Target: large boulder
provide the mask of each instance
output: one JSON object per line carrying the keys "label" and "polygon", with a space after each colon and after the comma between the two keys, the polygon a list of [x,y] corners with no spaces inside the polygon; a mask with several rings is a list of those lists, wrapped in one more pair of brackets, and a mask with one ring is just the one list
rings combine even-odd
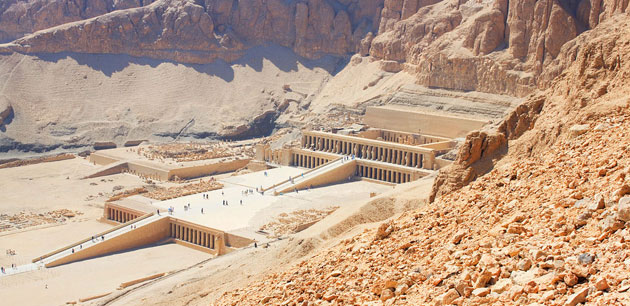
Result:
{"label": "large boulder", "polygon": [[0,126],[3,126],[9,118],[13,116],[13,109],[11,105],[8,100],[4,97],[0,96]]}

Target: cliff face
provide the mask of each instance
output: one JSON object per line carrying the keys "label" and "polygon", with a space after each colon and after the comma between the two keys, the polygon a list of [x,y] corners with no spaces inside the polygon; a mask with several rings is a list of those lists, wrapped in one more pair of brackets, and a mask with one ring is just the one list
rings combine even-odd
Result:
{"label": "cliff face", "polygon": [[458,90],[470,90],[524,96],[536,88],[545,88],[566,64],[547,69],[558,55],[565,43],[616,14],[630,11],[627,0],[524,0],[514,1],[500,0],[485,2],[453,0],[310,0],[306,1],[262,0],[59,0],[37,0],[27,1],[11,0],[0,5],[0,40],[16,39],[12,44],[0,46],[0,51],[30,53],[56,53],[66,51],[84,53],[119,53],[187,63],[208,63],[221,59],[231,62],[241,57],[246,48],[271,42],[290,48],[299,55],[309,58],[316,58],[326,54],[343,55],[358,53],[379,59],[406,63],[405,69],[414,73],[419,84]]}
{"label": "cliff face", "polygon": [[0,3],[0,42],[7,42],[21,37],[30,33],[63,24],[99,16],[115,10],[119,10],[142,6],[149,4],[155,0],[29,0],[6,0]]}
{"label": "cliff face", "polygon": [[[120,53],[188,63],[210,63],[219,58],[231,62],[243,55],[242,51],[252,46],[271,42],[293,49],[297,54],[309,58],[315,58],[327,54],[344,55],[356,52],[366,34],[377,30],[382,1],[376,0],[361,1],[355,0],[335,1],[311,0],[303,2],[276,0],[267,1],[257,0],[234,1],[230,0],[158,0],[153,3],[136,1],[92,1],[78,6],[72,1],[52,1],[40,9],[41,14],[31,13],[40,2],[16,3],[3,12],[9,17],[6,22],[13,25],[5,36],[14,36],[18,34],[61,24],[17,39],[6,49],[28,53],[55,53],[67,51],[83,53]],[[46,13],[50,18],[39,16]],[[20,7],[28,7],[20,11]]]}
{"label": "cliff face", "polygon": [[[601,111],[606,110],[605,103],[600,103],[598,107],[592,106],[601,101],[624,101],[627,90],[628,64],[623,60],[630,37],[627,30],[630,24],[625,16],[616,16],[614,22],[607,23],[607,28],[590,31],[566,44],[556,59],[550,66],[562,72],[546,91],[533,94],[527,97],[526,101],[505,118],[497,127],[469,134],[460,149],[457,160],[449,167],[440,171],[433,187],[431,201],[461,188],[493,168],[495,162],[508,152],[508,140],[520,139],[515,144],[511,144],[509,149],[513,155],[532,157],[543,153],[553,145],[561,134],[568,134],[571,126],[594,116],[601,106]],[[535,127],[537,131],[526,133]],[[561,69],[565,64],[568,68]]]}
{"label": "cliff face", "polygon": [[584,31],[594,28],[601,22],[616,14],[630,11],[627,0],[607,1],[583,1],[533,0],[513,1],[501,0],[485,3],[446,0],[436,5],[426,6],[420,1],[418,12],[405,19],[408,14],[385,14],[404,8],[409,1],[385,2],[381,21],[380,32],[371,45],[370,54],[381,59],[408,62],[408,69],[415,72],[419,83],[426,85],[461,90],[473,90],[522,96],[526,95],[536,88],[545,88],[564,67],[543,73],[558,55],[563,45]]}

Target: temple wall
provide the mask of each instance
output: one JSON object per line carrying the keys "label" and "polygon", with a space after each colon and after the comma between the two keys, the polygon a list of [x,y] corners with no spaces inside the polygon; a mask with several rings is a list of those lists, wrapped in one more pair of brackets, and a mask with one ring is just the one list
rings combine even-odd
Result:
{"label": "temple wall", "polygon": [[146,214],[146,212],[139,211],[134,209],[119,205],[111,203],[105,203],[104,209],[104,213],[103,218],[109,220],[114,221],[120,223],[126,223]]}
{"label": "temple wall", "polygon": [[249,163],[250,159],[240,159],[242,160],[237,160],[204,165],[187,167],[175,169],[170,170],[168,174],[168,180],[176,176],[183,179],[189,179],[203,176],[216,174],[230,172],[237,170],[244,167]]}
{"label": "temple wall", "polygon": [[75,250],[74,254],[69,255],[47,264],[46,267],[53,267],[76,261],[88,259],[113,253],[128,249],[136,248],[150,244],[156,243],[161,240],[168,238],[169,234],[169,228],[170,220],[167,218],[160,219],[123,234],[101,241],[94,245],[80,250]]}
{"label": "temple wall", "polygon": [[413,133],[431,135],[452,138],[465,137],[468,132],[479,129],[489,121],[485,120],[478,120],[463,118],[424,113],[414,111],[384,107],[368,107],[363,122],[371,127],[388,129]]}
{"label": "temple wall", "polygon": [[294,189],[301,190],[311,187],[315,187],[328,185],[348,180],[348,178],[352,177],[354,174],[356,166],[356,161],[351,160],[337,167],[330,170],[317,175],[313,177],[307,178],[291,186],[281,190],[276,191],[279,193],[283,193],[293,191]]}
{"label": "temple wall", "polygon": [[128,163],[126,162],[117,162],[113,163],[110,163],[106,165],[107,168],[105,169],[84,177],[84,179],[104,176],[122,173],[128,170]]}
{"label": "temple wall", "polygon": [[99,152],[95,152],[90,154],[89,159],[90,162],[96,165],[105,165],[119,161],[119,159],[115,158],[114,158],[97,153]]}

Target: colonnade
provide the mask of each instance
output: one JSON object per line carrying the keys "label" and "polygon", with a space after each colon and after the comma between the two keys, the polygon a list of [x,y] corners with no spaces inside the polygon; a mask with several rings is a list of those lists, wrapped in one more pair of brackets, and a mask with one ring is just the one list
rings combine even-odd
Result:
{"label": "colonnade", "polygon": [[107,207],[107,219],[118,222],[123,223],[133,220],[139,217],[140,217],[140,215],[122,210],[111,207]]}
{"label": "colonnade", "polygon": [[417,135],[409,133],[401,132],[386,130],[381,130],[381,137],[384,141],[404,144],[415,145],[421,145],[448,140],[449,139],[438,137],[434,137],[421,135]]}
{"label": "colonnade", "polygon": [[330,161],[330,159],[326,158],[320,157],[304,154],[297,153],[293,153],[293,165],[295,166],[309,168],[314,168],[326,163]]}
{"label": "colonnade", "polygon": [[210,232],[201,230],[183,225],[174,223],[170,223],[170,237],[184,241],[207,248],[215,249],[215,240],[217,236]]}
{"label": "colonnade", "polygon": [[364,165],[358,164],[356,170],[356,175],[372,179],[384,181],[392,183],[404,183],[409,182],[413,179],[411,173],[407,173],[399,171],[387,169],[380,168]]}
{"label": "colonnade", "polygon": [[[311,135],[306,133],[303,138],[303,147],[307,149],[345,155],[353,155],[359,158],[395,164],[410,167],[431,169],[433,166],[434,152],[419,152],[419,150],[406,145],[387,144],[380,141],[370,140],[371,144],[360,143],[363,138],[348,136],[334,136],[343,137],[343,140],[330,137],[325,137],[328,135]],[[429,159],[425,163],[425,156]]]}

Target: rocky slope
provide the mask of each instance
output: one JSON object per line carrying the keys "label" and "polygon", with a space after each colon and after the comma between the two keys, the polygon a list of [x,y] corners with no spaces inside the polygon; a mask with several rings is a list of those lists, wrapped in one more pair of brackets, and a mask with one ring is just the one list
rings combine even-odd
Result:
{"label": "rocky slope", "polygon": [[[251,305],[263,303],[290,305],[309,305],[324,302],[347,304],[426,305],[479,305],[483,304],[518,305],[528,304],[575,305],[582,303],[597,305],[624,305],[630,303],[630,253],[627,248],[630,238],[630,154],[627,134],[630,127],[630,88],[627,83],[630,67],[630,22],[626,16],[618,16],[602,23],[602,27],[588,33],[561,51],[575,54],[575,60],[547,90],[531,96],[523,108],[508,116],[498,133],[507,146],[504,157],[498,161],[490,159],[495,169],[460,189],[443,194],[431,204],[336,244],[329,249],[311,256],[282,272],[271,274],[250,286],[226,293],[216,305]],[[470,148],[460,150],[460,163],[495,155],[499,151],[484,145],[478,132],[468,137]]]}

